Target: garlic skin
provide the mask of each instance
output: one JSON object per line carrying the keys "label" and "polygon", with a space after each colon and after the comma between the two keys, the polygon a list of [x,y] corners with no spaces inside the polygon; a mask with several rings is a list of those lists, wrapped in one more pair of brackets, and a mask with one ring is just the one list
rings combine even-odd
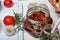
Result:
{"label": "garlic skin", "polygon": [[8,25],[8,27],[7,25],[5,31],[6,35],[11,36],[13,36],[15,34],[15,30],[13,26],[12,25]]}

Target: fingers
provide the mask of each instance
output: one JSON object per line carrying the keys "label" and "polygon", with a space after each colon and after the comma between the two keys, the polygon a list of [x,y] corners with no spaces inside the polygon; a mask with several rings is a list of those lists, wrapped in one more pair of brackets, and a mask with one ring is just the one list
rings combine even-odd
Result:
{"label": "fingers", "polygon": [[58,1],[59,7],[60,5],[60,0]]}
{"label": "fingers", "polygon": [[57,4],[58,4],[56,8],[56,12],[60,12],[60,0],[59,0]]}
{"label": "fingers", "polygon": [[53,6],[53,0],[49,0],[49,1]]}
{"label": "fingers", "polygon": [[49,1],[53,6],[56,10],[56,12],[60,12],[60,0],[49,0]]}
{"label": "fingers", "polygon": [[57,7],[56,2],[57,4],[56,0],[53,0],[53,4],[55,8]]}
{"label": "fingers", "polygon": [[50,3],[56,8],[57,7],[56,4],[57,3],[56,0],[49,0]]}

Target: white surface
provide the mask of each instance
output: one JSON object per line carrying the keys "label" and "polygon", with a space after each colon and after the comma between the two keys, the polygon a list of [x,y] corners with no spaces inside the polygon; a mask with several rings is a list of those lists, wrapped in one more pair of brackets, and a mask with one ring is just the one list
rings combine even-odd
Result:
{"label": "white surface", "polygon": [[[5,27],[6,27],[3,22],[4,17],[8,15],[10,15],[14,16],[13,12],[14,10],[14,12],[21,13],[22,13],[22,4],[20,2],[16,1],[13,0],[14,4],[13,7],[9,8],[6,8],[3,3],[3,0],[1,0],[2,4],[2,10],[0,12],[0,40],[23,40],[22,37],[22,31],[21,31],[17,34],[13,36],[10,37],[5,34]],[[12,10],[13,10],[13,11],[12,11]]]}
{"label": "white surface", "polygon": [[[4,7],[4,5],[2,5],[3,7],[2,7],[2,11],[0,12],[0,24],[1,26],[0,26],[0,40],[23,40],[22,37],[23,34],[22,34],[22,31],[19,32],[19,34],[17,34],[11,37],[6,36],[6,34],[5,35],[4,28],[5,27],[3,23],[3,18],[4,18],[4,16],[6,16],[6,15],[11,15],[14,16],[12,10],[15,10],[15,12],[18,12],[19,9],[19,14],[21,12],[22,13],[22,9],[21,9],[21,6],[18,7],[17,5],[15,5],[12,8],[6,8],[6,7]],[[56,22],[57,22],[58,18],[53,7],[52,7],[52,5],[48,2],[48,0],[31,0],[29,1],[29,0],[26,1],[21,1],[22,4],[23,4],[23,14],[25,16],[26,15],[26,12],[28,8],[27,8],[27,6],[29,3],[43,3],[46,4],[48,7],[49,8],[50,14],[53,19],[53,25],[55,25]],[[39,38],[37,39],[37,38],[35,38],[28,34],[26,31],[24,31],[24,40],[39,40]],[[20,1],[19,2],[15,0],[13,0],[15,2],[15,4],[18,2],[19,3]],[[1,0],[3,2],[3,0]],[[3,3],[2,4],[3,4]],[[21,4],[20,5],[21,5]],[[17,6],[17,7],[16,7]]]}
{"label": "white surface", "polygon": [[[49,9],[51,17],[52,17],[53,21],[53,25],[55,25],[58,19],[58,17],[56,13],[55,14],[55,9],[53,7],[49,2],[48,0],[29,0],[31,1],[27,0],[28,1],[22,1],[23,5],[23,14],[25,17],[28,7],[27,5],[30,3],[42,3],[47,5]],[[35,38],[30,35],[25,31],[24,32],[24,40],[39,40],[39,38]]]}

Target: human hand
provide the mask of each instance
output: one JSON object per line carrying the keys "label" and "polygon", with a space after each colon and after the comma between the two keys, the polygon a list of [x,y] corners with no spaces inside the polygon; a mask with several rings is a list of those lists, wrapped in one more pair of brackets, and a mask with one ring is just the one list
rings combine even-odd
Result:
{"label": "human hand", "polygon": [[55,8],[56,12],[60,12],[60,0],[49,0],[49,1],[53,6]]}

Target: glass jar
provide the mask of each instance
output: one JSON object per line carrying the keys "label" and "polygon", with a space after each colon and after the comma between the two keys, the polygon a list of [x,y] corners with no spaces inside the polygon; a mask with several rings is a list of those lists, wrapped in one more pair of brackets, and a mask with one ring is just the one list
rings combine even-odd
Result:
{"label": "glass jar", "polygon": [[24,18],[24,28],[27,32],[28,30],[28,33],[32,35],[34,37],[40,37],[41,34],[42,36],[43,29],[44,29],[46,25],[51,24],[52,24],[52,18],[50,16],[50,12],[48,10],[47,6],[44,4],[32,3],[31,2],[28,6],[27,15],[26,13],[26,18]]}

